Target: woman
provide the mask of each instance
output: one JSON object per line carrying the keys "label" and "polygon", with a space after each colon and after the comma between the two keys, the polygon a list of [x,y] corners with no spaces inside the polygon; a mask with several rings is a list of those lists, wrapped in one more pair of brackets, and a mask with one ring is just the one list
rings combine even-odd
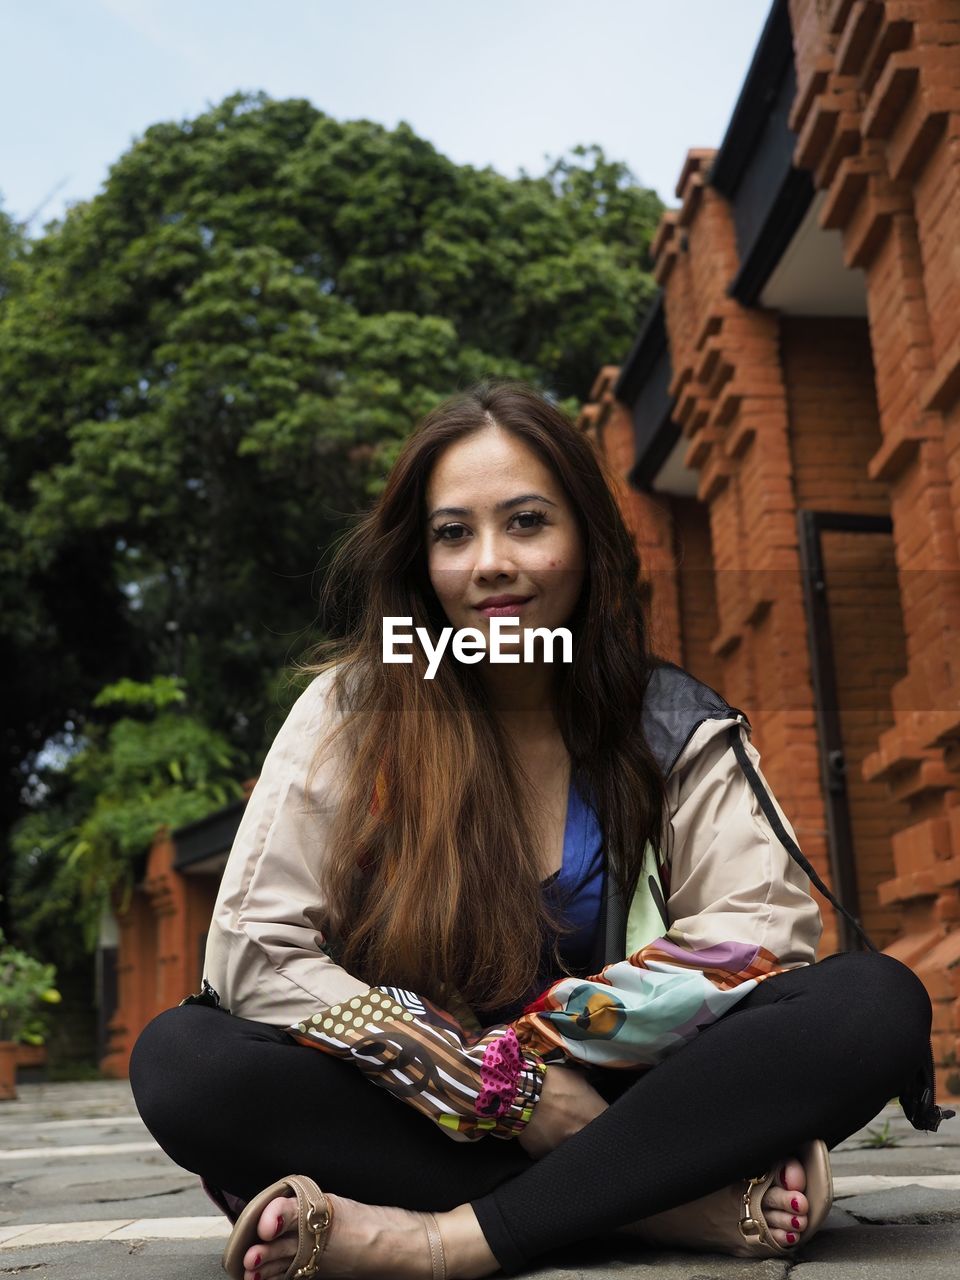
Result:
{"label": "woman", "polygon": [[[135,1046],[130,1077],[143,1119],[173,1160],[201,1174],[231,1215],[247,1200],[224,1259],[231,1274],[249,1280],[286,1276],[480,1276],[521,1271],[546,1250],[634,1223],[648,1240],[764,1256],[790,1254],[820,1223],[831,1202],[825,1153],[900,1093],[915,1124],[934,1128],[940,1117],[927,1085],[930,1003],[909,969],[877,953],[844,954],[813,964],[821,926],[789,824],[765,787],[745,716],[687,674],[648,655],[633,545],[591,446],[549,402],[519,383],[481,385],[438,406],[405,443],[380,499],[340,550],[328,588],[345,638],[300,698],[273,744],[233,845],[208,937],[203,995],[154,1019]],[[384,662],[383,618],[406,618],[435,648],[443,627],[470,628],[488,642],[493,617],[517,618],[516,663],[442,657],[431,680],[423,647],[412,642],[408,662]],[[518,638],[566,627],[573,637],[571,662],[551,661],[542,635],[527,662]]]}

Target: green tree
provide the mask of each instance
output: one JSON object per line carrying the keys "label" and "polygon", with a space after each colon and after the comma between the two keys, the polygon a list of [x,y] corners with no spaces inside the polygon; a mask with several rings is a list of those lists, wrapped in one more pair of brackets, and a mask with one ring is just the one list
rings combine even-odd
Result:
{"label": "green tree", "polygon": [[31,1045],[43,1045],[48,1031],[48,1023],[40,1006],[60,1003],[61,997],[54,984],[56,977],[55,965],[43,963],[19,949],[9,946],[0,929],[0,1041],[11,1041]]}
{"label": "green tree", "polygon": [[368,121],[338,122],[304,101],[235,95],[192,120],[155,125],[117,160],[102,190],[26,245],[7,219],[0,229],[0,663],[15,675],[4,717],[0,833],[37,797],[29,779],[40,749],[84,733],[94,695],[108,681],[172,672],[188,682],[196,717],[236,746],[241,769],[252,772],[279,719],[276,674],[314,635],[314,569],[351,514],[367,501],[413,422],[443,397],[485,374],[524,376],[573,409],[586,394],[598,366],[627,349],[652,289],[646,253],[660,202],[598,148],[578,148],[538,178],[455,165],[404,124],[391,131]]}
{"label": "green tree", "polygon": [[243,794],[235,777],[236,753],[225,738],[186,713],[183,681],[157,676],[147,683],[124,679],[104,688],[94,700],[95,719],[89,719],[81,747],[64,759],[49,761],[43,771],[43,784],[48,789],[47,802],[13,827],[12,844],[16,857],[13,893],[17,906],[17,932],[35,954],[69,964],[96,944],[102,912],[116,897],[128,891],[157,830],[163,825],[175,827],[202,817]]}
{"label": "green tree", "polygon": [[7,295],[13,286],[16,273],[24,254],[25,240],[22,230],[4,210],[0,201],[0,302]]}

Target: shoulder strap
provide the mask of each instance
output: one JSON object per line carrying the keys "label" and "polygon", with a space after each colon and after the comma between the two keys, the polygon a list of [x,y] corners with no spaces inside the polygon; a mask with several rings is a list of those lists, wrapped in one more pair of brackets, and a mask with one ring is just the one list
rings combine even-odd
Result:
{"label": "shoulder strap", "polygon": [[[653,668],[648,683],[642,711],[644,736],[666,778],[690,738],[704,720],[737,717],[750,724],[745,714],[732,706],[716,691],[673,663],[661,662]],[[835,897],[786,830],[760,777],[748,758],[738,723],[730,729],[730,739],[737,759],[769,823],[784,847],[822,894],[851,925],[867,948],[876,952],[876,947],[859,922]]]}
{"label": "shoulder strap", "polygon": [[873,951],[878,950],[857,919],[838,901],[786,830],[761,779],[746,753],[738,724],[730,728],[731,743],[737,759],[750,785],[765,816],[785,849],[823,895],[842,916],[851,924],[867,948]]}

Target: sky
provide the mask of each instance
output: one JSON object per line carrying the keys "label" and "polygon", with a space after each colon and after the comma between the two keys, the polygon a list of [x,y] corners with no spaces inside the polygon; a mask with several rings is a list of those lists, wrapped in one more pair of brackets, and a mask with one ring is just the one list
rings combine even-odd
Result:
{"label": "sky", "polygon": [[401,119],[453,160],[515,176],[521,168],[535,175],[577,143],[598,143],[610,159],[622,160],[669,205],[687,148],[719,145],[773,0],[411,0],[0,0],[0,196],[4,208],[33,232],[100,188],[113,161],[153,122],[190,118],[235,90],[265,90],[272,98],[304,97],[336,119],[371,119],[393,129]]}

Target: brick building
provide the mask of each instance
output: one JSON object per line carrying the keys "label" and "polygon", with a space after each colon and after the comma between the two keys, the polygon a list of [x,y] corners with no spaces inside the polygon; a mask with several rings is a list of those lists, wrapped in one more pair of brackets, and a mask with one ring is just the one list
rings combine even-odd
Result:
{"label": "brick building", "polygon": [[[636,537],[649,589],[654,644],[748,712],[771,783],[810,860],[883,946],[918,970],[935,1000],[934,1045],[943,1092],[960,1093],[960,393],[960,2],[949,0],[774,0],[721,148],[688,152],[676,190],[681,207],[664,214],[653,248],[660,293],[623,365],[603,368],[580,418],[619,476],[621,503]],[[239,818],[237,809],[158,842],[121,933],[116,965],[119,988],[106,1067],[121,1073],[139,1027],[198,983],[197,964],[217,880]],[[827,908],[825,952],[851,942]]]}
{"label": "brick building", "polygon": [[[688,152],[676,187],[680,208],[665,213],[652,246],[659,296],[624,364],[602,370],[580,420],[614,465],[647,576],[656,645],[748,711],[769,778],[811,861],[879,942],[922,974],[935,1004],[934,1047],[942,1088],[960,1094],[960,410],[960,3],[942,0],[775,0],[720,150]],[[851,942],[828,908],[825,951]]]}
{"label": "brick building", "polygon": [[126,1077],[130,1054],[139,1032],[158,1013],[177,1004],[187,993],[199,990],[207,933],[223,870],[245,806],[256,779],[246,782],[244,798],[173,833],[164,829],[157,834],[127,908],[105,930],[98,955],[100,1025],[98,1029],[100,1068],[106,1075]]}

